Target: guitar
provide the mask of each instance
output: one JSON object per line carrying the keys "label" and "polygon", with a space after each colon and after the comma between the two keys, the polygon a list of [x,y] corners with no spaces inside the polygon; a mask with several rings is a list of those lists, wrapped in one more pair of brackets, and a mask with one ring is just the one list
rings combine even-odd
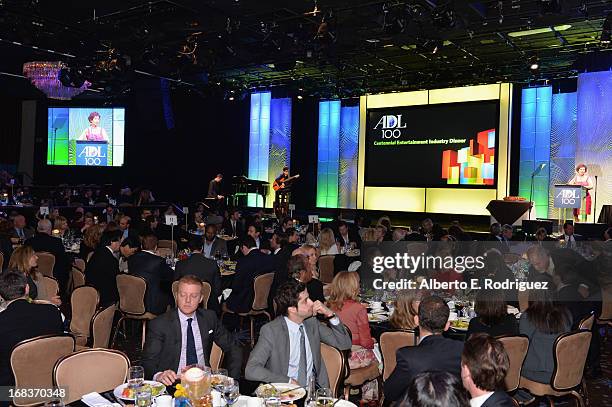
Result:
{"label": "guitar", "polygon": [[278,181],[274,180],[273,187],[274,191],[277,191],[286,187],[285,184],[286,183],[294,179],[296,179],[300,177],[300,176],[301,175],[297,174],[284,179],[282,178]]}

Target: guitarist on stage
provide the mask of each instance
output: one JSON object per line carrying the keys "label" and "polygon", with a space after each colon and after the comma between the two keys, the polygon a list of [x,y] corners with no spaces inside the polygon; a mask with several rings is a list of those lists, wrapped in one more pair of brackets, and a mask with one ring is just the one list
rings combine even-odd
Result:
{"label": "guitarist on stage", "polygon": [[276,178],[273,184],[273,188],[275,191],[275,195],[276,197],[274,206],[278,216],[283,217],[288,214],[288,207],[290,199],[291,186],[294,180],[299,177],[299,174],[295,176],[289,176],[289,167],[285,166],[282,173]]}

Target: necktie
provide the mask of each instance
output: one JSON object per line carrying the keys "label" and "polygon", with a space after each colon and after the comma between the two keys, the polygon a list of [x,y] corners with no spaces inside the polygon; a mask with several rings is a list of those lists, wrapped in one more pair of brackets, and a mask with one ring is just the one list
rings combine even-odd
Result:
{"label": "necktie", "polygon": [[301,324],[299,328],[300,332],[300,356],[298,372],[298,382],[301,386],[305,386],[307,383],[307,369],[306,352],[305,337],[304,328]]}
{"label": "necktie", "polygon": [[187,330],[187,337],[186,344],[187,342],[186,351],[186,365],[193,365],[198,363],[198,360],[196,351],[195,340],[192,329],[192,325],[191,325],[193,318],[187,318],[188,325]]}
{"label": "necktie", "polygon": [[23,229],[18,229],[18,234],[19,238],[24,238],[24,234]]}

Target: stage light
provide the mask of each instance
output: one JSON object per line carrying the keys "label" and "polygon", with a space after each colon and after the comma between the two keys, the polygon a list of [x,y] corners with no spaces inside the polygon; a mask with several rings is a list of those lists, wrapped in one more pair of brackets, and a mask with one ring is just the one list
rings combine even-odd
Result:
{"label": "stage light", "polygon": [[531,57],[529,61],[529,69],[533,72],[531,73],[535,73],[539,70],[540,66],[539,61],[537,57]]}
{"label": "stage light", "polygon": [[297,99],[302,100],[303,98],[303,96],[301,95],[297,95]]}

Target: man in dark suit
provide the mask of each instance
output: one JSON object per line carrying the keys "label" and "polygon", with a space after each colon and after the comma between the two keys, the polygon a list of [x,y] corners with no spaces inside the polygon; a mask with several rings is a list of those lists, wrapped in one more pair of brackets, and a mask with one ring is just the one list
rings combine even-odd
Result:
{"label": "man in dark suit", "polygon": [[273,299],[275,296],[277,288],[282,284],[288,280],[288,262],[292,254],[293,249],[288,244],[288,237],[283,231],[276,231],[270,241],[270,245],[274,262],[274,271],[275,273],[269,296],[269,305],[270,309],[273,309]]}
{"label": "man in dark suit", "polygon": [[117,288],[116,277],[119,273],[119,267],[118,254],[121,243],[122,232],[118,230],[107,232],[102,235],[101,244],[93,253],[87,264],[87,271],[85,275],[86,280],[86,284],[94,287],[98,290],[100,298],[99,303],[101,307],[106,307],[118,301],[119,297]]}
{"label": "man in dark suit", "polygon": [[261,223],[254,223],[249,225],[247,229],[247,235],[253,238],[255,242],[257,249],[262,250],[266,252],[270,250],[270,245],[268,240],[262,237],[263,231],[263,227]]}
{"label": "man in dark suit", "polygon": [[356,230],[350,229],[348,224],[341,220],[338,224],[339,237],[340,245],[345,247],[360,248],[362,242],[360,237]]}
{"label": "man in dark suit", "polygon": [[223,178],[223,175],[219,173],[216,177],[209,182],[208,190],[207,194],[207,198],[212,198],[220,200],[224,198],[222,195],[221,186],[221,182]]}
{"label": "man in dark suit", "polygon": [[237,237],[241,240],[244,236],[244,227],[241,218],[241,213],[238,209],[234,209],[230,211],[228,219],[224,221],[222,226],[224,230],[225,234]]}
{"label": "man in dark suit", "polygon": [[396,356],[397,363],[396,367],[384,384],[385,398],[391,401],[399,400],[414,377],[421,372],[432,370],[445,371],[459,376],[461,367],[461,355],[463,348],[462,342],[442,337],[442,333],[448,329],[450,325],[448,320],[450,311],[446,303],[439,296],[429,296],[422,300],[419,306],[418,314],[415,319],[420,331],[420,342],[418,346],[411,346],[398,349]]}
{"label": "man in dark suit", "polygon": [[246,236],[241,245],[243,256],[237,261],[236,270],[232,284],[232,291],[225,304],[229,310],[236,312],[248,312],[251,308],[254,297],[254,291],[253,284],[256,277],[263,274],[274,272],[274,258],[261,252],[257,248],[254,239],[250,236]]}
{"label": "man in dark suit", "polygon": [[216,311],[220,311],[218,298],[221,294],[221,278],[219,268],[216,261],[205,257],[202,253],[202,240],[198,237],[193,237],[188,243],[188,247],[191,252],[190,258],[178,262],[175,267],[174,276],[175,281],[187,275],[193,275],[197,277],[201,280],[207,282],[211,285],[211,294],[208,300],[207,308]]}
{"label": "man in dark suit", "polygon": [[[287,383],[289,382],[303,386],[307,385],[311,376],[316,374],[316,383],[321,387],[329,387],[329,380],[325,364],[320,351],[322,342],[343,351],[351,348],[351,337],[346,328],[335,314],[321,302],[310,300],[305,285],[295,280],[291,280],[280,286],[275,300],[278,307],[278,317],[261,328],[259,338],[249,357],[245,371],[245,378],[249,380],[269,383],[278,382]],[[315,317],[319,314],[328,320],[329,325],[323,324]]]}
{"label": "man in dark suit", "polygon": [[119,228],[122,232],[122,238],[134,237],[138,237],[139,234],[136,228],[132,226],[132,222],[130,217],[125,215],[119,219]]}
{"label": "man in dark suit", "polygon": [[177,297],[177,309],[170,310],[150,322],[146,337],[142,361],[146,376],[170,386],[179,379],[179,375],[185,367],[194,364],[210,366],[210,354],[213,341],[224,351],[224,363],[229,375],[234,378],[239,378],[242,359],[242,350],[239,343],[222,325],[213,311],[198,308],[202,295],[201,280],[194,276],[184,276],[179,281]]}
{"label": "man in dark suit", "polygon": [[68,277],[70,268],[70,263],[65,251],[65,249],[61,239],[51,236],[52,228],[51,222],[47,219],[43,219],[38,222],[37,229],[37,234],[33,237],[25,241],[25,245],[30,246],[36,252],[47,252],[54,255],[55,259],[55,262],[53,270],[53,275],[58,281],[60,288],[60,294],[65,293],[68,281]]}
{"label": "man in dark suit", "polygon": [[11,236],[12,241],[13,239],[13,243],[17,243],[20,239],[24,241],[32,237],[34,233],[33,229],[27,227],[26,218],[22,215],[18,215],[14,217],[13,223],[14,227]]}
{"label": "man in dark suit", "polygon": [[314,278],[311,270],[308,266],[308,258],[305,254],[301,254],[298,249],[298,254],[293,255],[289,260],[287,267],[289,277],[301,282],[306,286],[309,294],[309,298],[313,301],[325,302],[325,298],[323,288],[323,283],[319,280]]}
{"label": "man in dark suit", "polygon": [[475,407],[511,407],[515,405],[512,399],[504,390],[504,379],[509,368],[509,360],[503,344],[492,336],[482,333],[478,333],[470,337],[465,343],[461,358],[461,377],[464,387],[471,395],[470,406]]}
{"label": "man in dark suit", "polygon": [[202,248],[202,252],[205,257],[212,258],[218,253],[222,256],[227,254],[227,245],[226,241],[217,237],[217,229],[216,225],[210,225],[210,224],[206,226],[204,243]]}
{"label": "man in dark suit", "polygon": [[4,311],[0,312],[0,361],[0,386],[9,386],[14,385],[14,379],[10,365],[10,355],[14,346],[21,341],[42,335],[63,333],[63,325],[60,312],[55,306],[48,304],[36,304],[28,302],[29,288],[25,274],[18,272],[5,272],[0,275],[0,295],[6,302]]}
{"label": "man in dark suit", "polygon": [[165,312],[170,300],[170,282],[172,281],[173,271],[166,263],[165,259],[155,254],[157,247],[158,239],[152,234],[142,236],[142,249],[128,258],[128,270],[129,274],[143,277],[147,283],[147,289],[145,297],[145,305],[147,311],[158,315]]}
{"label": "man in dark suit", "polygon": [[563,247],[570,248],[577,248],[577,242],[585,240],[583,236],[578,234],[574,234],[574,227],[573,223],[565,222],[563,226],[564,233],[560,238],[563,242]]}

